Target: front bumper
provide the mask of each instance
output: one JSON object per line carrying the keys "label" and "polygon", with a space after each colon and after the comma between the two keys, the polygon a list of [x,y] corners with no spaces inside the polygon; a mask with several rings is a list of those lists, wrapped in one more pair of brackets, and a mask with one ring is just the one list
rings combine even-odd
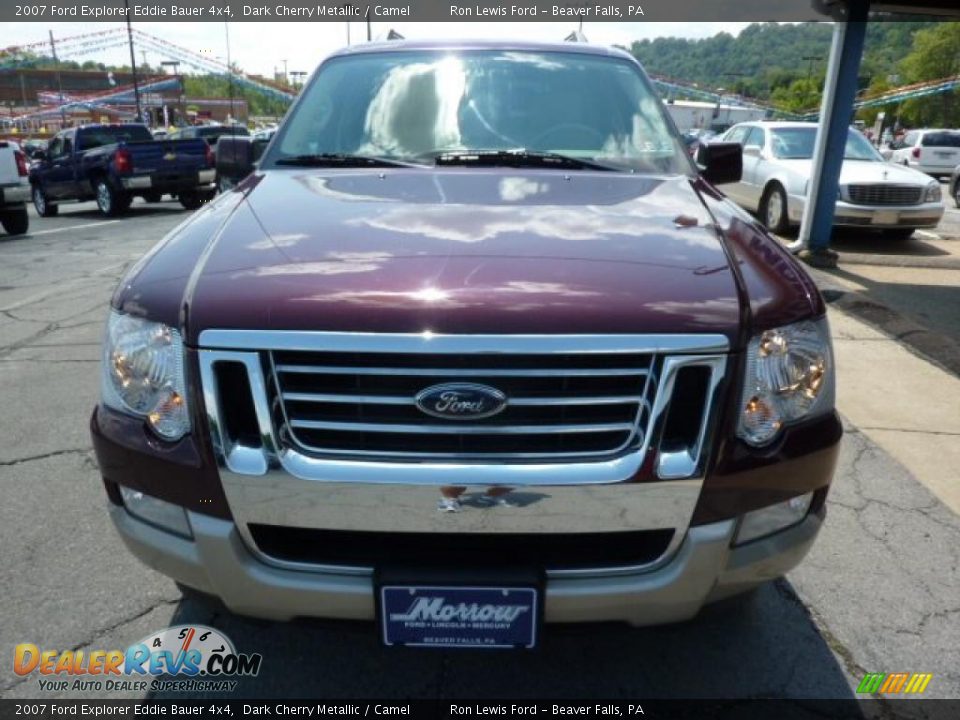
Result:
{"label": "front bumper", "polygon": [[0,206],[27,202],[30,198],[30,187],[28,182],[24,182],[13,185],[6,185],[0,186]]}
{"label": "front bumper", "polygon": [[[835,212],[833,226],[838,227],[860,227],[878,229],[917,228],[932,228],[938,225],[944,213],[945,205],[941,202],[904,206],[868,206],[856,205],[843,201],[838,201],[835,206]],[[788,214],[791,224],[797,224],[801,222],[806,202],[805,196],[791,195],[788,201]]]}
{"label": "front bumper", "polygon": [[[823,510],[808,515],[801,523],[739,547],[731,548],[738,521],[733,519],[690,528],[675,555],[666,564],[646,572],[604,575],[601,571],[586,577],[547,578],[544,620],[551,622],[622,621],[638,626],[690,620],[707,603],[740,593],[786,573],[800,562],[813,543],[823,521]],[[361,620],[375,619],[373,577],[346,573],[300,571],[266,565],[250,553],[234,523],[193,512],[187,512],[194,539],[186,539],[161,530],[130,515],[122,506],[111,505],[110,514],[126,546],[144,563],[186,585],[221,598],[230,610],[243,615],[284,621],[299,617],[321,617]]]}

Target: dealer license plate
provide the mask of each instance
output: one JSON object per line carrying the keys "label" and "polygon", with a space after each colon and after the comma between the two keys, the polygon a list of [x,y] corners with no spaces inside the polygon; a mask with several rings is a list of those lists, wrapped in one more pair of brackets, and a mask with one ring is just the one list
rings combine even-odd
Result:
{"label": "dealer license plate", "polygon": [[532,648],[536,645],[539,621],[539,607],[537,589],[520,587],[404,586],[380,586],[380,620],[384,643],[389,646],[395,645],[429,647],[499,648]]}
{"label": "dealer license plate", "polygon": [[880,211],[873,214],[872,221],[873,224],[884,225],[894,225],[898,223],[899,219],[899,213],[895,211]]}

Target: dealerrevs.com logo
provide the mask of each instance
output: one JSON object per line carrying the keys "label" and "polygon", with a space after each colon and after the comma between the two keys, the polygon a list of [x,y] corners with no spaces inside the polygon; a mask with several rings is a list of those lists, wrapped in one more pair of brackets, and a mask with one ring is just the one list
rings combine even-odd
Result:
{"label": "dealerrevs.com logo", "polygon": [[38,675],[39,690],[59,691],[72,690],[99,692],[156,691],[232,691],[237,687],[237,677],[255,677],[260,671],[263,655],[238,653],[230,639],[216,629],[199,625],[182,625],[168,628],[150,635],[122,650],[59,650],[43,649],[32,643],[20,643],[14,649],[14,672],[21,676]]}

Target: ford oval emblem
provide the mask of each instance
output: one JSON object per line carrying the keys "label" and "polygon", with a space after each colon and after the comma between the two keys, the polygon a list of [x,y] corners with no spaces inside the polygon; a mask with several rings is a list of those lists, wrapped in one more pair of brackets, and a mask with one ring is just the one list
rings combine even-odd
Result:
{"label": "ford oval emblem", "polygon": [[508,400],[504,393],[494,388],[485,385],[466,383],[450,383],[432,386],[420,392],[415,399],[417,407],[423,412],[434,417],[457,420],[473,420],[490,417],[499,413],[507,406]]}

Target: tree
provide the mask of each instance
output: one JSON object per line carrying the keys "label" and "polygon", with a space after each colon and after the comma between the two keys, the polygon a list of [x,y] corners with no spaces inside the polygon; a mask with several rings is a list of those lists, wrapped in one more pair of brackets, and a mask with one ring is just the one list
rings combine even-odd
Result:
{"label": "tree", "polygon": [[[960,75],[960,22],[944,22],[915,33],[912,50],[900,63],[903,75],[907,82],[912,83],[942,79]],[[960,124],[960,109],[957,102],[957,90],[935,96],[911,99],[904,103],[902,115],[910,124],[952,127]]]}
{"label": "tree", "polygon": [[822,94],[821,82],[812,78],[803,77],[794,81],[786,88],[777,88],[771,95],[772,102],[779,107],[792,112],[800,112],[810,110],[815,110],[819,107]]}

